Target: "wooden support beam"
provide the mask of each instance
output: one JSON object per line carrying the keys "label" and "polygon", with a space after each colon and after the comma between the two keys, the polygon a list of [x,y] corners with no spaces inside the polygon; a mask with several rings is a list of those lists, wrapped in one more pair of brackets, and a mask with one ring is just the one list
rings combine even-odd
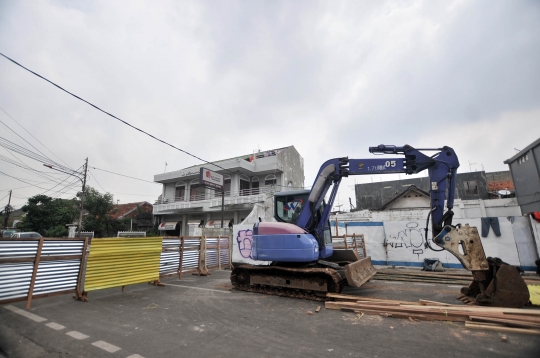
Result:
{"label": "wooden support beam", "polygon": [[44,240],[42,237],[39,241],[37,252],[35,258],[32,276],[31,279],[27,299],[26,309],[29,309],[31,306],[32,298],[38,271],[40,260],[42,250],[43,246]]}

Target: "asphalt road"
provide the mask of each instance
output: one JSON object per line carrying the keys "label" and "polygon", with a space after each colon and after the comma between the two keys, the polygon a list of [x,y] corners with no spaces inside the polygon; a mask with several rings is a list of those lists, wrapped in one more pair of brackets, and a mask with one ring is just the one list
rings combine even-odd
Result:
{"label": "asphalt road", "polygon": [[[119,288],[89,293],[89,302],[79,302],[66,295],[34,300],[29,311],[24,310],[25,302],[0,306],[0,356],[29,358],[70,357],[250,357],[427,357],[538,357],[540,350],[540,336],[506,333],[507,343],[501,340],[502,334],[497,332],[466,330],[462,323],[420,322],[374,316],[364,316],[322,308],[319,314],[313,311],[322,303],[243,292],[230,291],[229,277],[230,271],[213,271],[212,276],[202,277],[187,275],[180,281],[175,277],[162,280],[168,286],[159,288],[145,284],[129,286],[123,294]],[[416,300],[420,298],[455,303],[459,288],[438,284],[432,285],[373,281],[358,289],[343,291],[374,297]]]}

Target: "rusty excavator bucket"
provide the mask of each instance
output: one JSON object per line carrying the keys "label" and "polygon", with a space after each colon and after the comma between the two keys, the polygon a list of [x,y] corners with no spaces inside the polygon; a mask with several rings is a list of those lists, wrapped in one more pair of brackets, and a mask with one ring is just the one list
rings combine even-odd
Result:
{"label": "rusty excavator bucket", "polygon": [[467,224],[459,227],[445,226],[441,233],[434,238],[433,242],[453,254],[467,270],[471,271],[474,279],[470,286],[462,288],[461,292],[477,304],[493,306],[518,308],[523,306],[529,302],[530,297],[528,289],[517,267],[508,264],[497,258],[486,257],[477,229]]}
{"label": "rusty excavator bucket", "polygon": [[354,287],[359,287],[372,278],[378,271],[372,266],[371,257],[361,258],[357,252],[353,250],[348,250],[334,249],[333,255],[325,260],[331,262],[344,264],[343,269],[348,285]]}

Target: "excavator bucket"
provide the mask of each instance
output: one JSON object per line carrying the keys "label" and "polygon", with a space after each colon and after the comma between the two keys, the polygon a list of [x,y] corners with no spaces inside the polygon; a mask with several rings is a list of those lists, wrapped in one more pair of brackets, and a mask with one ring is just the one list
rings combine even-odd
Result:
{"label": "excavator bucket", "polygon": [[528,288],[520,274],[517,267],[508,264],[497,258],[486,257],[483,248],[477,229],[466,224],[460,227],[446,226],[433,240],[437,245],[446,249],[458,259],[464,267],[472,272],[474,280],[469,287],[465,287],[461,290],[462,294],[469,297],[471,301],[479,305],[519,308],[527,304],[530,298]]}
{"label": "excavator bucket", "polygon": [[355,287],[359,287],[372,278],[377,272],[373,266],[371,261],[371,257],[367,257],[365,258],[345,266],[345,273],[349,286]]}
{"label": "excavator bucket", "polygon": [[476,304],[503,307],[520,308],[529,302],[530,296],[528,288],[516,267],[505,263],[497,258],[487,258],[491,270],[487,272],[472,272],[475,279],[471,285],[462,289],[462,293],[473,299]]}
{"label": "excavator bucket", "polygon": [[334,249],[332,257],[326,259],[326,261],[344,264],[343,269],[348,285],[354,287],[359,287],[372,278],[377,272],[373,266],[371,261],[371,257],[367,257],[362,259],[356,251],[352,250]]}

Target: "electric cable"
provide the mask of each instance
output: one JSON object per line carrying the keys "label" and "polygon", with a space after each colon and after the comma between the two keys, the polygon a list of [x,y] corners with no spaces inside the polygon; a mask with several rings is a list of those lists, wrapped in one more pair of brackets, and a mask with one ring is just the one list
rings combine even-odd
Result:
{"label": "electric cable", "polygon": [[212,162],[207,161],[199,157],[173,145],[163,140],[158,138],[151,134],[137,127],[104,110],[99,107],[67,90],[53,82],[26,67],[5,55],[0,52],[0,55],[8,60],[49,83],[61,90],[80,100],[84,102],[105,114],[140,132],[170,147],[186,154],[210,165],[213,165],[226,171],[233,174],[235,173],[218,165]]}
{"label": "electric cable", "polygon": [[[1,110],[10,118],[38,142],[52,154],[61,161],[65,164],[68,165],[67,163],[66,163],[59,157],[46,146],[30,132],[25,128],[14,118],[1,107],[0,106],[0,110]],[[29,143],[31,145],[42,154],[45,156],[45,154],[44,154],[31,144]]]}
{"label": "electric cable", "polygon": [[89,168],[97,170],[106,172],[111,174],[118,175],[124,177],[130,178],[136,180],[142,181],[155,184],[161,185],[163,184],[159,183],[142,179],[129,176],[117,173],[102,169],[94,167],[89,167]]}
{"label": "electric cable", "polygon": [[28,149],[18,145],[0,136],[0,146],[1,146],[9,150],[23,155],[29,158],[40,162],[44,164],[51,165],[68,172],[75,172],[74,170],[68,167],[62,165],[56,162],[45,156],[40,155]]}
{"label": "electric cable", "polygon": [[[43,190],[47,190],[47,188],[43,188],[41,187],[28,182],[23,179],[18,178],[5,173],[1,171],[0,170],[0,174],[10,177],[14,179],[38,188]],[[57,191],[52,191],[55,192],[59,192]]]}

